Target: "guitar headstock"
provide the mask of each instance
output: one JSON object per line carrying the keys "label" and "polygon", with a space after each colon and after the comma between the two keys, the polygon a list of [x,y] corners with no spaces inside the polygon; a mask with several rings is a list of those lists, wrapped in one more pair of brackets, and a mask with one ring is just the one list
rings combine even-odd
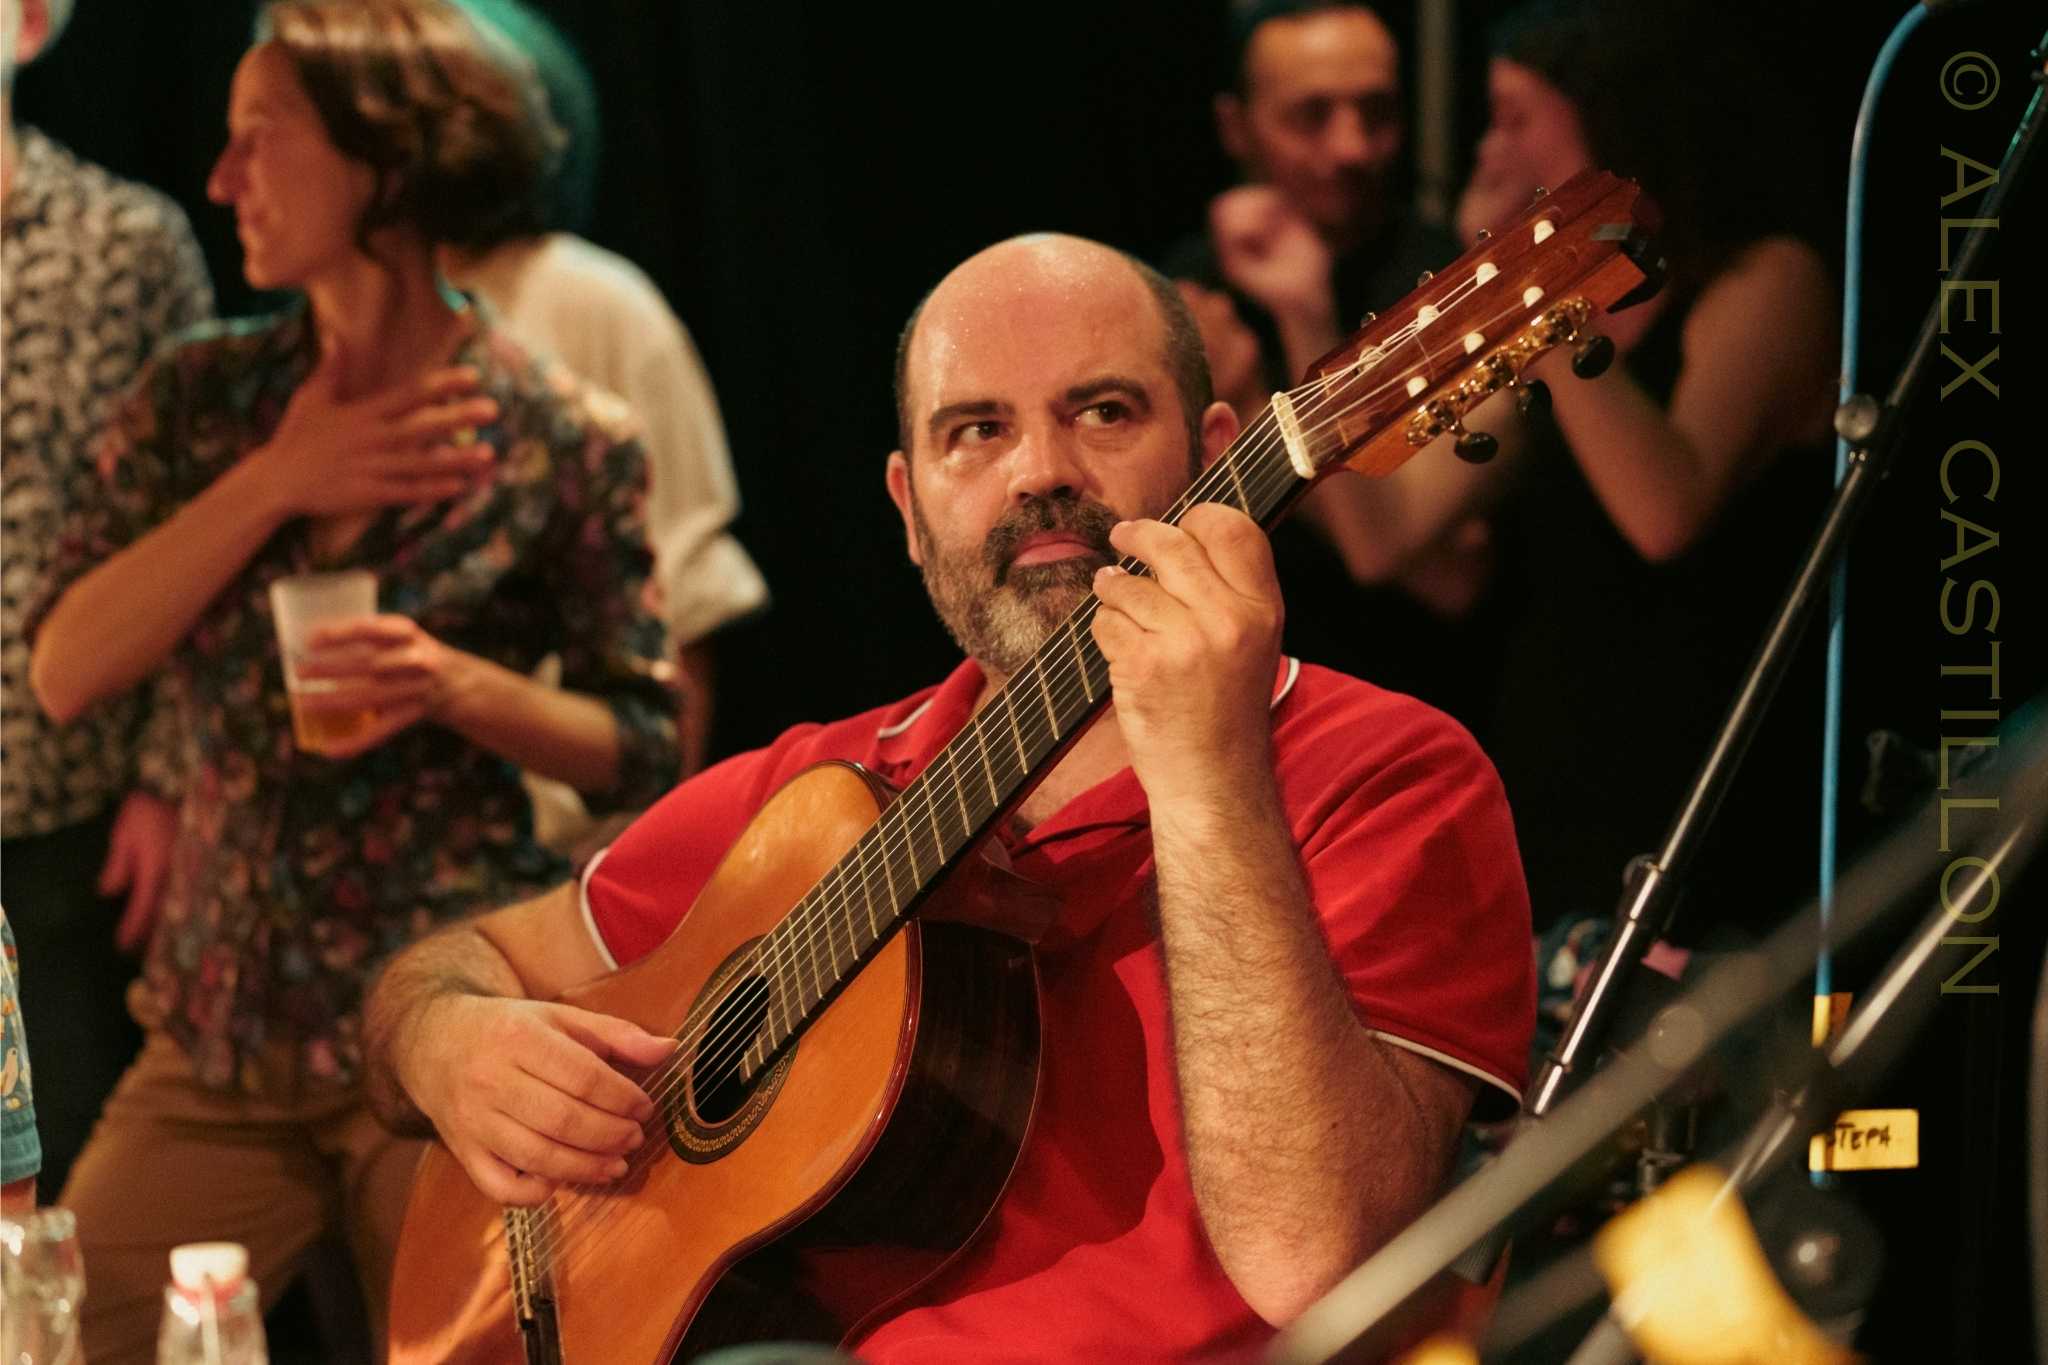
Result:
{"label": "guitar headstock", "polygon": [[1484,458],[1490,438],[1468,439],[1463,420],[1472,407],[1498,391],[1524,386],[1527,368],[1554,346],[1584,342],[1593,312],[1645,292],[1648,228],[1638,219],[1638,186],[1606,172],[1586,171],[1551,193],[1540,195],[1522,217],[1483,240],[1314,365],[1301,386],[1274,396],[1273,411],[1296,463],[1324,475],[1344,468],[1382,476],[1443,435],[1456,435],[1467,458]]}

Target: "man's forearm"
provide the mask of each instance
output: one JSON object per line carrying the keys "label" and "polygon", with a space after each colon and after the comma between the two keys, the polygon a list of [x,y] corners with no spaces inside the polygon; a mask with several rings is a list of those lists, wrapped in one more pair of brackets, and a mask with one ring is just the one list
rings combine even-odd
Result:
{"label": "man's forearm", "polygon": [[432,1136],[433,1125],[415,1104],[407,1087],[406,1068],[432,1007],[439,1001],[461,995],[525,996],[524,986],[505,955],[471,924],[459,924],[437,932],[407,948],[389,962],[377,980],[364,1006],[367,1098],[378,1118],[392,1131],[409,1136]]}
{"label": "man's forearm", "polygon": [[1443,1133],[1456,1130],[1430,1111],[1440,1098],[1419,1096],[1397,1057],[1360,1025],[1314,917],[1299,863],[1268,776],[1226,820],[1154,808],[1153,827],[1176,1063],[1192,1180],[1206,1229],[1227,1272],[1252,1306],[1271,1321],[1286,1321],[1412,1216],[1442,1179],[1448,1157]]}

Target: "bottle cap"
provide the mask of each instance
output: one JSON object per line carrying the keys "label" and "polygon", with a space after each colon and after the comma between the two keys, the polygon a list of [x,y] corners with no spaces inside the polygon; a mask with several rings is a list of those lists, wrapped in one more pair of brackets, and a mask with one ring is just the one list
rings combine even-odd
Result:
{"label": "bottle cap", "polygon": [[186,1294],[223,1293],[233,1291],[247,1275],[248,1253],[241,1244],[228,1242],[182,1244],[170,1252],[171,1281]]}

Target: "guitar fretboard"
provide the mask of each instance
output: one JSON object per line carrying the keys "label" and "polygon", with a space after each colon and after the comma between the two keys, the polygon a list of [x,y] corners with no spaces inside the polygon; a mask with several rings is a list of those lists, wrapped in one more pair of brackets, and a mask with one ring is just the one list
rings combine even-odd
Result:
{"label": "guitar fretboard", "polygon": [[[1108,669],[1090,629],[1098,603],[1092,592],[1056,627],[1034,656],[932,760],[856,843],[755,949],[755,967],[768,987],[767,1021],[742,1061],[742,1079],[749,1082],[773,1060],[960,860],[1026,795],[1059,750],[1077,735],[1109,699]],[[1201,502],[1226,502],[1269,528],[1306,486],[1270,410],[1249,426],[1160,519],[1172,524]],[[1119,564],[1128,573],[1146,573],[1145,565],[1125,557]]]}

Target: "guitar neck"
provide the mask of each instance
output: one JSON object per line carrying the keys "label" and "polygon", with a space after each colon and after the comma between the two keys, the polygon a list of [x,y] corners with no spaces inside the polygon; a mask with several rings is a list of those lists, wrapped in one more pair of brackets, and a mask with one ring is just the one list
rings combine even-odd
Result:
{"label": "guitar neck", "polygon": [[[1439,437],[1465,436],[1464,420],[1485,399],[1528,382],[1528,369],[1545,351],[1581,338],[1595,308],[1624,305],[1655,290],[1636,258],[1651,259],[1650,245],[1635,217],[1636,186],[1591,170],[1534,202],[1521,218],[1421,283],[1409,298],[1315,364],[1300,387],[1280,392],[1161,518],[1172,524],[1202,502],[1231,504],[1269,530],[1317,478],[1341,465],[1372,476],[1386,475]],[[749,1081],[773,1060],[964,856],[1027,795],[1108,700],[1107,667],[1090,632],[1098,601],[1091,593],[758,947],[754,960],[768,992],[767,1020],[741,1066]],[[1143,575],[1147,566],[1125,557],[1119,567]]]}
{"label": "guitar neck", "polygon": [[[1090,629],[1099,602],[1091,592],[1049,636],[1037,652],[898,796],[848,854],[800,901],[755,951],[769,984],[769,1018],[742,1066],[748,1081],[766,1067],[951,871],[1024,799],[1109,700],[1108,669]],[[1201,473],[1161,519],[1174,524],[1195,505],[1215,501],[1235,507],[1270,529],[1310,484],[1298,470],[1281,422],[1269,408]],[[1132,574],[1149,573],[1147,566],[1126,556],[1118,564]]]}

